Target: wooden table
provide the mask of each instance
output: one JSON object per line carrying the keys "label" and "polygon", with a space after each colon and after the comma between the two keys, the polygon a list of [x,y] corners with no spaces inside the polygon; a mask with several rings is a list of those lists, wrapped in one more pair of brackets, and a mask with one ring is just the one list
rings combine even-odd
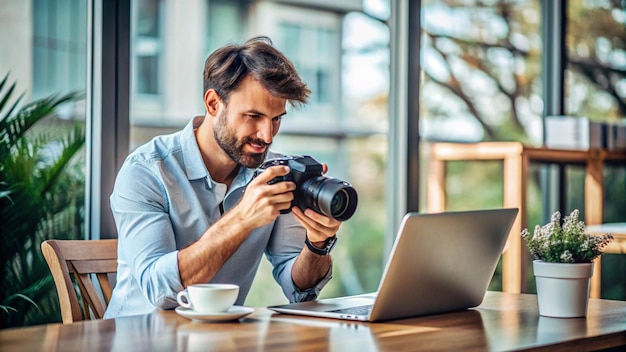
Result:
{"label": "wooden table", "polygon": [[[523,250],[520,233],[523,228],[527,228],[526,197],[530,162],[535,162],[551,164],[580,164],[586,166],[584,192],[585,206],[584,204],[585,222],[589,226],[603,223],[604,189],[604,166],[606,162],[626,163],[626,153],[601,150],[565,150],[528,147],[519,142],[481,142],[479,143],[435,143],[426,145],[429,153],[429,160],[427,186],[427,211],[432,212],[445,211],[446,187],[445,183],[446,171],[445,163],[449,161],[462,161],[499,160],[504,163],[504,207],[515,207],[520,209],[520,214],[512,227],[502,261],[503,291],[516,293],[528,291],[528,282],[526,263],[530,262],[527,251]],[[591,297],[600,298],[599,277],[596,276],[591,288]]]}
{"label": "wooden table", "polygon": [[441,351],[501,351],[524,350],[546,351],[593,350],[626,345],[626,301],[590,299],[587,318],[559,319],[538,316],[536,295],[488,292],[483,303],[478,308],[465,311],[378,323],[351,322],[329,319],[299,317],[274,313],[264,308],[257,308],[253,314],[237,322],[219,323],[194,323],[178,315],[173,311],[156,311],[151,314],[108,320],[85,321],[72,324],[55,324],[0,330],[0,345],[3,351],[246,351],[396,351],[418,350]]}

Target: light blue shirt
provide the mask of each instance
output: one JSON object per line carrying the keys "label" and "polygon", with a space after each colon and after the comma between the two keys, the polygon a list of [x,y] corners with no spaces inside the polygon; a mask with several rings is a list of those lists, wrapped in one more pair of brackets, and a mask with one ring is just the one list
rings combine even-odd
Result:
{"label": "light blue shirt", "polygon": [[[118,263],[117,282],[104,318],[150,313],[156,308],[169,309],[177,307],[176,294],[184,289],[179,276],[177,256],[179,250],[197,241],[203,233],[221,217],[220,203],[235,203],[240,194],[237,189],[248,184],[252,179],[254,170],[241,167],[228,191],[226,185],[215,182],[206,169],[193,130],[203,121],[201,116],[189,122],[183,130],[169,135],[160,136],[140,147],[128,156],[118,174],[111,198],[111,206],[118,233]],[[332,270],[314,287],[303,292],[299,291],[292,281],[291,274],[292,266],[303,247],[306,231],[292,213],[281,215],[272,223],[254,230],[216,274],[210,282],[239,284],[240,292],[236,304],[243,305],[264,252],[273,267],[273,276],[291,303],[315,299],[322,288],[331,278]],[[270,152],[268,158],[280,156]]]}

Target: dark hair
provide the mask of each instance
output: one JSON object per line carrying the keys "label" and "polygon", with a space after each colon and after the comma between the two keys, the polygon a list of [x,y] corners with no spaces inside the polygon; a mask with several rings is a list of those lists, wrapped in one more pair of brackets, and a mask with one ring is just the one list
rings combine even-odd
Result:
{"label": "dark hair", "polygon": [[274,47],[270,38],[263,36],[258,36],[247,41],[242,45],[230,44],[216,50],[206,59],[204,71],[204,92],[210,89],[214,89],[226,105],[230,95],[244,77],[250,75],[273,95],[287,100],[293,106],[306,103],[310,92],[306,84],[299,76],[294,66],[287,57]]}

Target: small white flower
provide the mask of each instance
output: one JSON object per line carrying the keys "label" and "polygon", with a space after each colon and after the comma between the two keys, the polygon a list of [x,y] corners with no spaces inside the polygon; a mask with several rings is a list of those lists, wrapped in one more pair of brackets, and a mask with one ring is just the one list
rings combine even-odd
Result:
{"label": "small white flower", "polygon": [[524,229],[521,234],[522,238],[526,238],[529,234],[529,233],[528,229]]}
{"label": "small white flower", "polygon": [[574,262],[573,257],[570,251],[569,250],[565,250],[561,255],[560,258],[563,263],[570,263]]}
{"label": "small white flower", "polygon": [[559,223],[561,214],[559,213],[561,212],[557,211],[556,212],[555,211],[551,217],[551,223]]}
{"label": "small white flower", "polygon": [[584,252],[588,250],[589,250],[590,246],[590,242],[594,241],[593,240],[593,238],[589,237],[582,243],[580,249]]}

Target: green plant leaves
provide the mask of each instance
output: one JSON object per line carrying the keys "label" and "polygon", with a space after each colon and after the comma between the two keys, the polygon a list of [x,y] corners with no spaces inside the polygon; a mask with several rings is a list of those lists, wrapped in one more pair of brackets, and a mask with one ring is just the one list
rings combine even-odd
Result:
{"label": "green plant leaves", "polygon": [[83,147],[85,142],[84,123],[57,118],[54,113],[59,106],[82,98],[81,94],[75,92],[63,95],[54,95],[22,105],[24,94],[15,97],[15,83],[9,84],[8,74],[0,83],[0,271],[3,279],[0,283],[0,328],[4,327],[60,321],[58,302],[52,278],[40,251],[40,243],[47,238],[82,238],[84,231],[84,172],[81,165],[84,165]]}
{"label": "green plant leaves", "polygon": [[561,222],[561,214],[557,211],[552,215],[551,222],[543,226],[537,225],[532,236],[530,235],[528,230],[524,229],[521,234],[525,241],[532,255],[536,258],[547,262],[562,263],[589,263],[602,254],[602,248],[614,238],[609,233],[601,236],[586,234],[584,221],[578,221],[579,213],[578,209],[574,209],[569,216],[564,217],[563,225]]}

